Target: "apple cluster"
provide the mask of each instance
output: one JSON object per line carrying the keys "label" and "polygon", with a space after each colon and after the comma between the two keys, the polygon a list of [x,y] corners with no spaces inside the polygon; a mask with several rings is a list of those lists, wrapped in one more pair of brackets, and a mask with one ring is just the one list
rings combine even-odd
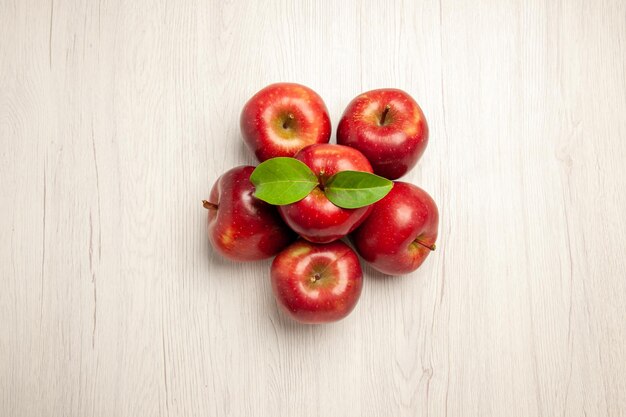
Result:
{"label": "apple cluster", "polygon": [[239,166],[224,173],[213,186],[209,198],[202,203],[208,211],[208,237],[215,251],[234,261],[253,261],[275,256],[270,273],[273,292],[281,309],[292,318],[303,323],[324,323],[343,319],[353,310],[361,294],[363,276],[358,255],[375,269],[389,275],[407,274],[417,269],[435,247],[438,230],[438,208],[429,194],[415,185],[397,180],[416,165],[428,143],[428,126],[422,110],[410,95],[399,89],[381,89],[362,93],[349,103],[340,120],[337,130],[337,144],[330,144],[331,124],[327,108],[320,96],[308,87],[291,83],[271,84],[257,93],[243,107],[240,122],[243,139],[261,163],[257,166]]}

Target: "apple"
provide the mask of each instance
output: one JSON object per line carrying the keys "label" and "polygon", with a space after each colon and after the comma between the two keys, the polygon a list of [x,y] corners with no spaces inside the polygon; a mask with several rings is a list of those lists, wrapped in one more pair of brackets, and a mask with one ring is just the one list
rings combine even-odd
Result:
{"label": "apple", "polygon": [[279,206],[280,215],[289,226],[302,237],[312,242],[319,243],[327,243],[339,239],[352,231],[362,222],[372,209],[372,205],[355,209],[347,209],[338,207],[327,198],[323,191],[325,182],[335,173],[348,170],[361,171],[372,173],[372,167],[366,158],[356,149],[340,145],[326,144],[309,145],[296,154],[295,158],[307,165],[319,179],[319,185],[315,188],[303,199],[295,203]]}
{"label": "apple", "polygon": [[386,274],[395,275],[407,274],[417,269],[423,262],[430,252],[434,250],[438,232],[438,210],[435,202],[424,190],[412,184],[396,181],[390,192],[382,199],[373,205],[372,213],[350,237],[358,253],[377,270]]}
{"label": "apple", "polygon": [[354,308],[360,296],[362,288],[362,272],[357,255],[351,248],[341,241],[322,245],[300,240],[288,247],[276,256],[271,267],[271,280],[273,292],[280,308],[292,318],[303,323],[325,323],[339,320],[347,316]]}
{"label": "apple", "polygon": [[292,83],[276,83],[268,86],[258,92],[245,104],[240,117],[240,126],[245,143],[261,162],[274,157],[292,157],[301,149],[311,144],[328,142],[331,134],[331,124],[326,106],[320,96],[308,87]]}
{"label": "apple", "polygon": [[398,89],[379,89],[363,93],[351,101],[345,110],[339,123],[337,131],[337,143],[355,148],[362,152],[371,163],[375,173],[389,179],[396,179],[401,177],[414,167],[421,156],[424,152],[428,142],[428,127],[424,114],[415,100],[407,93]]}
{"label": "apple", "polygon": [[203,206],[208,209],[208,233],[209,239],[214,249],[223,256],[232,260],[242,261],[259,260],[273,256],[293,241],[296,236],[282,221],[275,207],[264,202],[254,197],[254,187],[249,179],[254,167],[250,166],[239,166],[228,171],[219,178],[212,188],[209,201],[203,201]]}

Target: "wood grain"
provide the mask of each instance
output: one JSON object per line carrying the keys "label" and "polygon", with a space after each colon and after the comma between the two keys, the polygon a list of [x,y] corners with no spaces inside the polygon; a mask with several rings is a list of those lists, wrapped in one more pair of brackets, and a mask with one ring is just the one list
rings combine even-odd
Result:
{"label": "wood grain", "polygon": [[[622,1],[340,1],[238,1],[0,0],[0,415],[5,416],[483,416],[626,416],[626,220],[626,4]],[[222,261],[211,250],[205,235],[206,214],[200,204],[215,179],[230,166],[255,162],[241,142],[237,118],[244,101],[266,83],[291,80],[311,86],[325,98],[335,127],[347,101],[364,90],[395,86],[409,91],[421,104],[432,128],[430,144],[418,167],[406,177],[432,193],[441,210],[439,248],[415,274],[401,278],[386,278],[367,267],[364,293],[353,315],[334,325],[310,327],[294,324],[277,312],[268,281],[269,262],[238,264]]]}

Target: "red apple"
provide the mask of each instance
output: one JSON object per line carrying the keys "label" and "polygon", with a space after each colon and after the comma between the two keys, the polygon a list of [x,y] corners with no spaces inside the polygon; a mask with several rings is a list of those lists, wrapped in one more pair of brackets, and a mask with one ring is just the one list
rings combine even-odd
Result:
{"label": "red apple", "polygon": [[320,96],[309,88],[302,85],[291,83],[276,83],[268,86],[256,93],[245,105],[242,111],[240,119],[241,130],[245,143],[255,154],[261,162],[274,157],[292,157],[301,149],[311,144],[328,142],[331,134],[331,127],[330,120],[326,106]]}
{"label": "red apple", "polygon": [[271,267],[271,279],[273,291],[279,306],[292,318],[303,323],[325,323],[339,320],[347,316],[354,308],[360,296],[362,285],[362,272],[358,258],[354,251],[344,243],[339,241],[321,245],[299,240],[281,252],[274,260]]}
{"label": "red apple", "polygon": [[438,232],[438,210],[435,202],[424,190],[411,184],[397,181],[392,189],[385,197],[375,204],[371,214],[356,231],[352,234],[351,238],[359,254],[376,269],[386,274],[393,275],[407,274],[417,269],[423,262],[430,252],[434,250]]}
{"label": "red apple", "polygon": [[337,143],[353,147],[362,152],[371,163],[375,173],[389,179],[398,179],[413,168],[425,150],[428,142],[428,126],[424,115],[421,109],[414,99],[404,91],[396,89],[379,89],[363,93],[351,101],[342,116],[337,129]]}
{"label": "red apple", "polygon": [[324,184],[335,173],[346,170],[361,171],[372,173],[371,165],[363,155],[355,149],[346,146],[327,144],[310,145],[297,153],[295,158],[301,161],[309,167],[318,178],[320,184],[310,192],[308,196],[298,202],[283,206],[279,206],[279,212],[287,224],[296,232],[304,238],[315,243],[327,243],[339,239],[354,230],[372,209],[372,205],[355,209],[347,209],[336,206],[327,198],[323,191]]}
{"label": "red apple", "polygon": [[273,256],[285,247],[295,239],[295,235],[282,221],[275,207],[268,204],[254,197],[254,188],[249,178],[255,167],[251,166],[239,166],[228,171],[221,176],[212,188],[209,201],[203,201],[204,207],[208,209],[208,234],[211,244],[218,253],[230,259],[240,261],[258,260]]}

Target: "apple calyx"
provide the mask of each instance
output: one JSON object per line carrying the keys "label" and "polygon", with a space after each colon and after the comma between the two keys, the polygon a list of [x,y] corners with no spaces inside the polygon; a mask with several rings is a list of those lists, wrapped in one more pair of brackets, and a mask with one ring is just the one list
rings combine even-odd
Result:
{"label": "apple calyx", "polygon": [[387,115],[389,112],[391,108],[390,105],[386,105],[381,115],[381,120],[380,118],[379,125],[381,126],[385,126],[385,123]]}
{"label": "apple calyx", "polygon": [[216,210],[218,209],[218,205],[210,202],[206,200],[202,200],[203,207],[208,210]]}
{"label": "apple calyx", "polygon": [[431,251],[433,251],[436,249],[436,245],[435,244],[429,245],[423,242],[419,239],[418,238],[414,240],[414,243],[416,243],[422,246],[427,248]]}

